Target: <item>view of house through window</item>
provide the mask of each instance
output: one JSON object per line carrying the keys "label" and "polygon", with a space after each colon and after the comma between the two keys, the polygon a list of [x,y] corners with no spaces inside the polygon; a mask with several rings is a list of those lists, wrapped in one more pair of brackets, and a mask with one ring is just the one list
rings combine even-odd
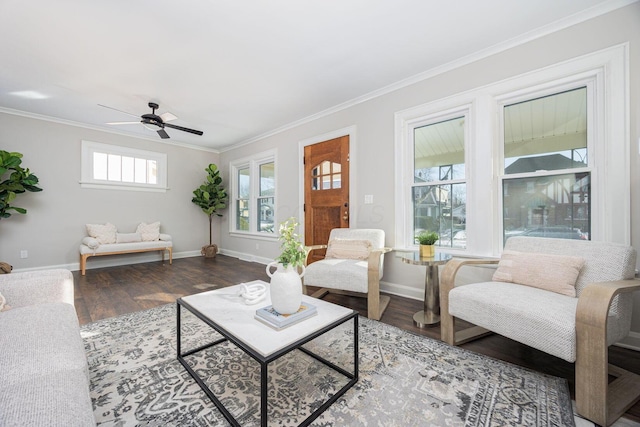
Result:
{"label": "view of house through window", "polygon": [[259,177],[260,181],[259,185],[258,208],[258,231],[274,233],[274,212],[275,176],[275,170],[274,163],[272,162],[259,165],[260,173]]}
{"label": "view of house through window", "polygon": [[441,246],[460,248],[466,248],[466,193],[465,170],[465,117],[462,116],[413,128],[414,169],[412,191],[414,225],[413,225],[414,236],[424,230],[439,232],[440,238],[437,244]]}
{"label": "view of house through window", "polygon": [[504,240],[514,235],[580,239],[590,239],[590,220],[591,196],[590,174],[587,156],[587,89],[583,87],[572,90],[505,106],[503,111],[504,133],[504,177],[502,183]]}
{"label": "view of house through window", "polygon": [[275,152],[261,153],[251,158],[247,158],[230,163],[231,169],[233,202],[231,206],[233,220],[229,231],[264,235],[266,234],[275,235],[276,231],[274,226],[276,219],[276,197]]}
{"label": "view of house through window", "polygon": [[237,183],[236,208],[236,229],[242,231],[249,231],[249,224],[250,206],[249,202],[250,192],[250,171],[248,167],[244,168],[238,169],[237,174]]}

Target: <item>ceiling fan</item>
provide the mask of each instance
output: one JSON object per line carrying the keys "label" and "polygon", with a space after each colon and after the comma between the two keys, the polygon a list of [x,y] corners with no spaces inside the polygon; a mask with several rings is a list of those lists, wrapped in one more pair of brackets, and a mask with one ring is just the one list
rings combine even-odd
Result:
{"label": "ceiling fan", "polygon": [[[148,129],[151,130],[157,131],[158,135],[163,139],[168,139],[170,138],[165,129],[165,127],[179,130],[198,135],[203,135],[202,131],[192,129],[168,123],[168,121],[177,119],[176,116],[168,112],[158,115],[154,112],[160,107],[157,103],[149,102],[148,106],[152,109],[152,113],[143,114],[140,118],[141,120],[134,122],[110,122],[106,124],[112,125],[135,124],[140,123]],[[100,104],[99,105],[103,107],[108,108],[136,117],[136,115]]]}

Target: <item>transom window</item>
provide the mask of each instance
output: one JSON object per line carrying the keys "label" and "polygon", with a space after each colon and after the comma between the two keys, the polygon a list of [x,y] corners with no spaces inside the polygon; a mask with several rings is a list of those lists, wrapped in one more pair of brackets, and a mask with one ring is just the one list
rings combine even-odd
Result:
{"label": "transom window", "polygon": [[82,176],[81,183],[83,187],[96,188],[114,188],[130,190],[149,191],[166,191],[167,154],[87,141],[82,141]]}

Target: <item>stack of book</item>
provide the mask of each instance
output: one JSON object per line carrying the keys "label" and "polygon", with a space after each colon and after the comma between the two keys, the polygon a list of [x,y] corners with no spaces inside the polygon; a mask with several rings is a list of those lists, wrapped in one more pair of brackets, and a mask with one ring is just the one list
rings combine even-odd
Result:
{"label": "stack of book", "polygon": [[303,302],[297,312],[290,314],[281,314],[274,310],[272,305],[267,306],[256,310],[255,318],[276,329],[282,329],[292,325],[317,314],[317,309],[314,305],[304,302]]}

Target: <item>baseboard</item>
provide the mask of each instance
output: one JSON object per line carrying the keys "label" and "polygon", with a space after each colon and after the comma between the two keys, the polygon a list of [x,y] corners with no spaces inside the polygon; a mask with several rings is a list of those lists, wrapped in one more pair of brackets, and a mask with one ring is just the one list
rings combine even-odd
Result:
{"label": "baseboard", "polygon": [[380,290],[385,293],[398,296],[416,300],[424,300],[424,290],[416,288],[384,281],[380,281]]}
{"label": "baseboard", "polygon": [[[87,270],[98,268],[112,267],[152,262],[161,261],[163,256],[158,252],[133,253],[129,254],[102,256],[90,257],[87,262],[86,266]],[[66,269],[72,271],[76,271],[80,270],[80,262],[76,263],[53,265],[20,269],[14,269],[13,273],[32,271],[37,271],[53,269]],[[193,251],[173,252],[173,259],[187,258],[201,256],[200,250]],[[168,256],[165,252],[165,261],[168,261]]]}
{"label": "baseboard", "polygon": [[241,252],[224,249],[220,249],[219,253],[228,256],[237,258],[243,261],[260,263],[266,265],[274,261],[272,259],[258,256]]}
{"label": "baseboard", "polygon": [[631,331],[627,337],[620,341],[614,344],[615,345],[620,347],[629,349],[634,350],[640,352],[640,333],[638,332]]}

